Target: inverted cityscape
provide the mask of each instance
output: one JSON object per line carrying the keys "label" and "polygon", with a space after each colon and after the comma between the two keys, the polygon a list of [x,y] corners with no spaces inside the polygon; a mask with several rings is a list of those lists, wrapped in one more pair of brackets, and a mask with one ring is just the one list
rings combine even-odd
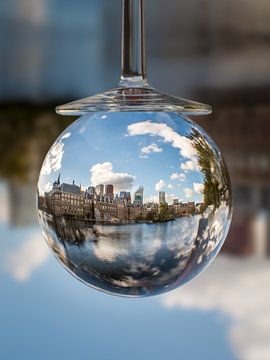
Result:
{"label": "inverted cityscape", "polygon": [[38,216],[47,242],[59,261],[74,275],[86,284],[106,292],[126,296],[145,296],[163,293],[187,282],[204,269],[219,251],[225,239],[229,226],[232,212],[230,188],[228,173],[219,150],[209,137],[193,121],[174,113],[132,113],[111,112],[87,114],[70,125],[58,138],[49,151],[42,166],[38,187]]}

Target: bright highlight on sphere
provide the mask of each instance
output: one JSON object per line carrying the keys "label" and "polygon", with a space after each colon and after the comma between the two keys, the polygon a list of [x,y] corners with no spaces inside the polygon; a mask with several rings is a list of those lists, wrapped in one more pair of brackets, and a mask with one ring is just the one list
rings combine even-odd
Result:
{"label": "bright highlight on sphere", "polygon": [[204,270],[218,253],[226,237],[232,216],[231,193],[228,171],[218,148],[206,133],[188,118],[175,113],[149,112],[109,112],[84,115],[67,128],[58,138],[46,156],[40,174],[38,186],[38,215],[46,241],[59,261],[77,278],[92,287],[115,295],[135,297],[157,295],[182,285]]}

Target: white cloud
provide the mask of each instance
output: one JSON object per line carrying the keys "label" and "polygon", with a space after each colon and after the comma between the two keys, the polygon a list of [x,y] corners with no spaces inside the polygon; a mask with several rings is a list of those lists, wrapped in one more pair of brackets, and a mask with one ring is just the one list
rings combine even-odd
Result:
{"label": "white cloud", "polygon": [[145,199],[145,203],[151,203],[153,202],[158,203],[159,199],[159,197],[155,195],[151,195],[153,196],[150,196],[146,198]]}
{"label": "white cloud", "polygon": [[186,180],[186,175],[183,173],[177,174],[179,173],[173,173],[170,177],[171,180],[175,180],[184,181]]}
{"label": "white cloud", "polygon": [[100,184],[113,184],[116,191],[124,190],[128,190],[132,188],[135,178],[136,177],[127,173],[122,173],[114,172],[113,170],[113,166],[111,162],[105,162],[103,163],[98,163],[93,166],[90,170],[91,174],[91,180],[92,186],[96,186]]}
{"label": "white cloud", "polygon": [[193,183],[193,187],[195,192],[199,194],[202,194],[204,191],[204,187],[205,187],[203,183]]}
{"label": "white cloud", "polygon": [[131,136],[143,135],[158,136],[162,138],[164,142],[170,143],[173,147],[179,149],[182,156],[191,159],[195,159],[197,153],[196,150],[192,144],[191,140],[185,137],[180,135],[166,124],[164,123],[154,123],[148,120],[141,122],[132,124],[128,126],[128,135]]}
{"label": "white cloud", "polygon": [[114,239],[110,240],[110,237],[104,239],[104,241],[98,241],[93,248],[94,253],[96,257],[103,261],[109,262],[113,262],[114,261],[119,257],[123,257],[128,255],[128,248],[123,246],[119,247],[120,246],[115,246],[115,242]]}
{"label": "white cloud", "polygon": [[45,191],[48,192],[52,190],[52,185],[49,181],[45,186]]}
{"label": "white cloud", "polygon": [[166,185],[165,181],[161,179],[161,180],[158,181],[155,186],[155,190],[158,191],[159,191],[166,186]]}
{"label": "white cloud", "polygon": [[41,170],[41,174],[44,175],[48,175],[60,169],[61,167],[62,158],[64,153],[64,144],[61,142],[57,142],[59,143],[55,143],[46,156]]}
{"label": "white cloud", "polygon": [[168,188],[171,189],[173,189],[173,185],[172,184],[168,184]]}
{"label": "white cloud", "polygon": [[41,236],[39,231],[38,234],[36,234],[30,238],[6,257],[5,264],[6,270],[18,281],[22,282],[26,281],[31,277],[32,273],[36,271],[36,269],[43,265],[47,260],[49,256],[50,252],[48,247]]}
{"label": "white cloud", "polygon": [[63,140],[68,138],[72,135],[71,134],[70,132],[65,132],[67,133],[63,134],[63,137],[62,135],[61,140]]}
{"label": "white cloud", "polygon": [[176,290],[161,297],[161,302],[168,309],[180,308],[189,309],[194,309],[202,311],[214,311],[218,310],[230,316],[230,323],[229,334],[231,343],[239,358],[247,360],[270,359],[270,347],[269,343],[270,333],[270,279],[269,275],[270,271],[270,263],[268,259],[250,257],[245,259],[221,255],[217,257],[214,263],[201,275],[188,284]]}
{"label": "white cloud", "polygon": [[141,151],[142,154],[159,153],[163,152],[163,149],[159,147],[154,143],[151,144],[147,146],[142,148]]}
{"label": "white cloud", "polygon": [[65,140],[70,137],[71,133],[67,132],[67,133],[63,134],[59,141],[55,143],[49,151],[45,159],[41,170],[41,174],[44,175],[48,175],[60,169],[61,167],[62,160],[64,153],[64,144],[63,140]]}
{"label": "white cloud", "polygon": [[181,164],[181,169],[187,172],[188,171],[198,171],[200,170],[196,159],[192,159],[192,160],[187,161]]}
{"label": "white cloud", "polygon": [[188,198],[192,197],[193,193],[193,190],[189,188],[186,188],[184,189],[185,197]]}
{"label": "white cloud", "polygon": [[166,193],[166,200],[169,205],[170,205],[174,202],[173,201],[177,196],[173,193]]}

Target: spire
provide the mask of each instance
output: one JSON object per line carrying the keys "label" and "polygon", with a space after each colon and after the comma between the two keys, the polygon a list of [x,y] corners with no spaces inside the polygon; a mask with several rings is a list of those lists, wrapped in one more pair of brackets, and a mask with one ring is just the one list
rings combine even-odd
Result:
{"label": "spire", "polygon": [[58,176],[57,184],[60,185],[60,181],[61,177],[60,172]]}

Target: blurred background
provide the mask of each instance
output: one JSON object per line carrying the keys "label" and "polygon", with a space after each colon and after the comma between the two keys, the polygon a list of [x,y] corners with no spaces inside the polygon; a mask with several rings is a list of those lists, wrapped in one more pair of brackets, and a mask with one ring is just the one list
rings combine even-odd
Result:
{"label": "blurred background", "polygon": [[211,104],[215,110],[210,117],[195,118],[210,134],[222,150],[231,174],[234,198],[234,217],[230,233],[222,252],[211,266],[196,280],[173,292],[153,299],[135,300],[118,299],[87,288],[68,275],[50,254],[37,223],[35,208],[36,182],[43,158],[54,140],[74,119],[57,116],[53,111],[56,105],[97,93],[116,86],[119,80],[120,68],[121,1],[89,0],[5,0],[0,3],[0,289],[0,359],[7,359],[155,359],[217,359],[270,360],[270,101],[270,0],[190,0],[176,1],[147,0],[148,79],[152,85],[172,94]]}

